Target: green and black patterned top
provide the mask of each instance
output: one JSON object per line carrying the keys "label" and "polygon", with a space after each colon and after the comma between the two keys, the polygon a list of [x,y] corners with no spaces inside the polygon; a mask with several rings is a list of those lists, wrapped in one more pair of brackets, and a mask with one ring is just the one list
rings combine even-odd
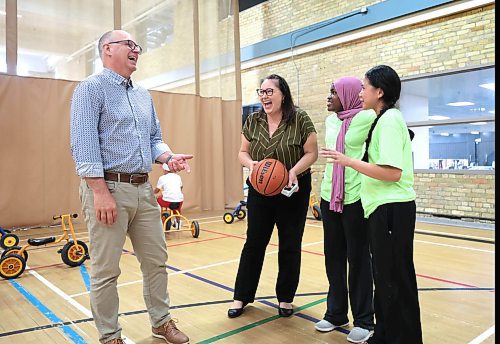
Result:
{"label": "green and black patterned top", "polygon": [[[282,120],[270,139],[267,117],[266,113],[262,111],[252,113],[248,117],[241,132],[250,143],[250,155],[253,160],[258,161],[268,158],[273,158],[278,160],[284,164],[289,171],[301,158],[304,154],[303,146],[311,133],[316,132],[313,122],[304,110],[297,108],[295,117],[288,125]],[[300,174],[298,177],[310,172],[310,168]]]}

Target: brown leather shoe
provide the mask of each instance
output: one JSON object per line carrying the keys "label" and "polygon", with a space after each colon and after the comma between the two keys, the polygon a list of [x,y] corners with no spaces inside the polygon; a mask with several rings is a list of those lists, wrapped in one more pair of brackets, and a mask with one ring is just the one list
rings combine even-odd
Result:
{"label": "brown leather shoe", "polygon": [[157,328],[152,327],[152,332],[153,336],[159,338],[164,339],[167,343],[172,344],[189,344],[189,338],[182,332],[178,329],[175,323],[178,321],[172,319]]}
{"label": "brown leather shoe", "polygon": [[124,342],[122,338],[115,338],[105,342],[104,344],[124,344]]}

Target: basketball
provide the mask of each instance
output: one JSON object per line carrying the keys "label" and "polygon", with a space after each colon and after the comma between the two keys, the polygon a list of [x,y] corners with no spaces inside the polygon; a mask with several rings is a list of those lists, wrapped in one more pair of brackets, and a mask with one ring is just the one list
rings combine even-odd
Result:
{"label": "basketball", "polygon": [[288,184],[288,172],[285,166],[279,161],[275,159],[268,158],[260,161],[254,166],[250,178],[250,182],[256,191],[265,196],[273,196],[279,194],[284,187]]}

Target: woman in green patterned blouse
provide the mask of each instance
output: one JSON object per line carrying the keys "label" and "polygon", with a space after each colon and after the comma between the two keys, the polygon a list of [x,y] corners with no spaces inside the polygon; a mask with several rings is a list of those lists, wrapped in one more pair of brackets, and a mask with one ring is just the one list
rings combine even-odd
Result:
{"label": "woman in green patterned blouse", "polygon": [[287,81],[279,76],[274,74],[265,78],[257,92],[262,105],[262,110],[251,114],[246,120],[242,133],[242,141],[239,157],[240,163],[251,171],[257,162],[266,158],[273,158],[283,162],[289,173],[289,185],[298,184],[299,189],[289,197],[279,194],[275,196],[264,196],[258,193],[247,180],[249,189],[247,202],[248,218],[247,239],[242,250],[238,272],[235,284],[234,301],[228,312],[230,319],[242,315],[245,305],[254,301],[263,264],[266,248],[270,240],[275,224],[278,230],[279,242],[278,264],[279,270],[276,287],[276,293],[279,304],[278,311],[281,316],[289,317],[293,314],[292,303],[299,281],[301,258],[301,245],[311,189],[310,166],[317,160],[318,154],[316,131],[310,118],[305,111],[295,107]]}

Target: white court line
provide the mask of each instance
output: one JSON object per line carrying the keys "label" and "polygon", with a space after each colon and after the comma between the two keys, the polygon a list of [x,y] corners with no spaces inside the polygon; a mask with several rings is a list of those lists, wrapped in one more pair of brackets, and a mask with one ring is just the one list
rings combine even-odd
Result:
{"label": "white court line", "polygon": [[[414,240],[414,242],[422,243],[427,244],[455,248],[459,249],[475,251],[481,252],[490,253],[494,254],[496,252],[491,250],[486,250],[469,247],[456,245],[452,245],[433,242],[421,240]],[[425,232],[432,233],[437,233],[442,234],[455,235],[454,233],[448,232],[435,232],[427,231]],[[484,239],[485,238],[462,235],[461,236],[461,237],[468,238]],[[309,226],[318,227],[323,227],[313,224],[309,224]],[[416,229],[416,230],[423,231],[425,231],[417,228]],[[460,237],[458,237],[455,239],[460,239]],[[414,233],[417,234],[419,233]]]}
{"label": "white court line", "polygon": [[464,238],[482,240],[489,240],[489,238],[473,236],[461,234],[459,234],[447,232],[433,231],[416,228],[416,230],[422,233],[415,233],[418,234],[424,233],[433,234],[439,234],[451,235],[455,236],[449,239],[462,239]]}
{"label": "white court line", "polygon": [[[69,295],[65,293],[59,288],[42,276],[35,271],[30,270],[29,273],[35,277],[39,280],[50,289],[66,301],[75,308],[84,314],[86,317],[91,318],[93,317],[91,311],[76,301]],[[122,335],[122,336],[126,341],[126,343],[131,344],[135,344],[134,342]],[[72,322],[72,324],[78,328],[78,326]]]}
{"label": "white court line", "polygon": [[69,295],[65,293],[59,288],[36,272],[37,271],[30,270],[29,273],[35,277],[48,287],[50,289],[65,300],[70,304],[81,312],[86,316],[91,318],[92,314],[90,310],[86,308],[76,301]]}
{"label": "white court line", "polygon": [[480,335],[470,342],[467,344],[480,344],[495,333],[495,325],[494,325]]}
{"label": "white court line", "polygon": [[423,243],[433,245],[442,246],[460,249],[467,250],[482,252],[495,254],[495,251],[488,250],[478,249],[475,248],[462,246],[445,244],[432,242],[419,240],[414,240],[414,242]]}
{"label": "white court line", "polygon": [[[221,262],[184,270],[173,272],[168,273],[169,277],[175,275],[184,274],[189,273],[195,271],[202,270],[218,266],[221,266],[237,262],[241,259],[237,258],[239,259],[234,259]],[[141,278],[141,280],[137,280],[124,283],[118,284],[118,287],[128,286],[129,285],[141,283],[143,282]],[[323,241],[314,242],[302,245],[304,247],[312,246],[323,243]],[[71,297],[75,297],[84,295],[89,294],[89,290],[85,292],[69,295]],[[276,250],[274,251],[266,252],[265,256],[278,253],[280,251]]]}

